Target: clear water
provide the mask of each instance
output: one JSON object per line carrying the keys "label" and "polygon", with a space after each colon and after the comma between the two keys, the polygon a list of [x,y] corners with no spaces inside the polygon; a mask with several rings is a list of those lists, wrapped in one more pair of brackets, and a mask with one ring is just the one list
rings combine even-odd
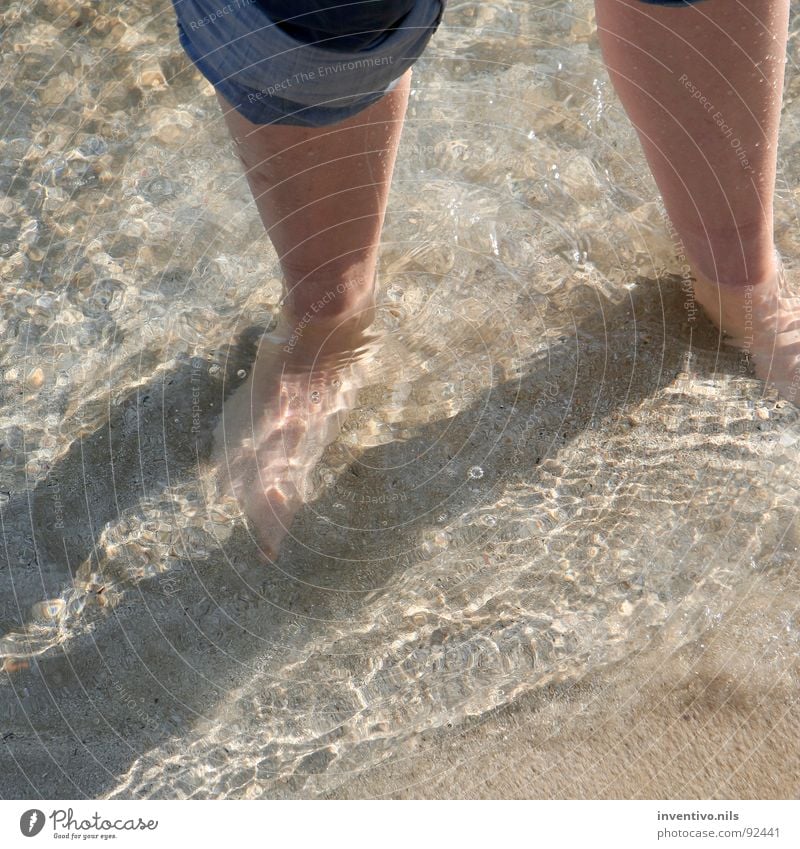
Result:
{"label": "clear water", "polygon": [[[316,471],[316,487],[274,566],[258,565],[245,525],[206,485],[210,438],[224,395],[247,375],[258,334],[271,322],[280,292],[279,274],[210,90],[178,48],[169,3],[25,1],[1,12],[0,273],[2,277],[0,512],[3,534],[0,623],[3,795],[255,797],[333,795],[377,765],[412,760],[424,732],[448,735],[529,695],[576,685],[656,646],[678,650],[747,602],[754,582],[782,588],[770,597],[783,628],[759,637],[782,646],[768,661],[784,674],[800,635],[796,610],[798,411],[769,394],[701,316],[691,322],[655,189],[602,68],[588,1],[455,3],[417,70],[382,246],[380,322],[387,336],[370,384]],[[790,270],[797,262],[798,38],[791,38],[777,212],[779,247]]]}

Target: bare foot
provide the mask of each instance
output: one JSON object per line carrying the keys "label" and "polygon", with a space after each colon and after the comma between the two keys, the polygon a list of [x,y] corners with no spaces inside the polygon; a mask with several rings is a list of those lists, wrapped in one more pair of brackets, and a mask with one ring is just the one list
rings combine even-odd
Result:
{"label": "bare foot", "polygon": [[753,360],[757,375],[767,383],[774,385],[782,397],[800,406],[800,298],[790,292],[781,265],[771,281],[755,285],[727,286],[714,283],[698,276],[694,284],[695,297],[715,324],[727,335],[726,342],[745,351]]}
{"label": "bare foot", "polygon": [[295,515],[310,493],[311,473],[326,447],[337,437],[345,416],[354,407],[365,358],[376,337],[353,325],[307,327],[295,337],[284,320],[276,331],[263,337],[249,376],[225,403],[214,436],[213,460],[222,493],[236,497],[265,558],[274,559]]}

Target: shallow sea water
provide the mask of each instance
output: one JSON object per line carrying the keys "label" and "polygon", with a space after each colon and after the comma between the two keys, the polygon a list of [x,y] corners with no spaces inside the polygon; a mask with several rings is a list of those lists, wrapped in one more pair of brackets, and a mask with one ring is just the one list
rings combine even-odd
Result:
{"label": "shallow sea water", "polygon": [[[0,513],[3,540],[0,609],[2,796],[235,798],[349,795],[425,795],[434,744],[452,747],[478,726],[503,730],[505,711],[525,702],[534,726],[561,698],[650,653],[673,658],[732,621],[731,653],[753,653],[740,687],[783,687],[770,708],[785,717],[797,687],[798,411],[765,388],[701,315],[692,315],[654,185],[602,68],[589,2],[453,2],[416,72],[382,245],[379,322],[386,335],[369,385],[316,471],[314,496],[302,509],[276,563],[260,566],[244,521],[206,486],[211,434],[224,398],[248,373],[259,334],[270,324],[281,292],[277,268],[209,87],[182,54],[169,3],[41,2],[14,2],[1,14],[0,275],[2,279]],[[777,208],[777,240],[788,269],[798,264],[798,38],[790,41]],[[474,756],[460,765],[474,794],[485,762]]]}

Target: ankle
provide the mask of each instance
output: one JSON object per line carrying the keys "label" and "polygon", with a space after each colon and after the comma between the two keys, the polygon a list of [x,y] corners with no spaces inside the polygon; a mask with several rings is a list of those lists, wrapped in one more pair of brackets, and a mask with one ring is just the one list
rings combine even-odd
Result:
{"label": "ankle", "polygon": [[308,275],[301,277],[291,274],[284,274],[284,292],[281,302],[283,312],[289,319],[322,325],[346,320],[366,309],[374,308],[375,271],[370,275],[337,275],[322,277]]}
{"label": "ankle", "polygon": [[738,232],[729,237],[724,244],[720,238],[713,248],[708,241],[700,239],[693,245],[684,244],[690,265],[697,280],[705,285],[717,287],[723,290],[737,290],[749,287],[767,288],[777,279],[781,265],[780,259],[771,236],[767,238],[764,234],[748,236],[745,232]]}
{"label": "ankle", "polygon": [[334,337],[344,338],[361,332],[373,323],[375,315],[375,305],[372,296],[361,301],[344,304],[316,306],[314,302],[301,312],[302,305],[284,303],[278,315],[278,322],[276,332],[278,336],[294,337],[296,343],[302,341],[312,344],[316,340]]}
{"label": "ankle", "polygon": [[692,272],[696,282],[696,287],[709,291],[719,292],[723,298],[727,295],[734,296],[739,293],[749,292],[754,293],[766,293],[782,288],[784,272],[782,259],[776,248],[772,249],[770,262],[763,262],[760,266],[758,274],[746,275],[742,278],[723,277],[722,275],[705,273],[699,265],[691,263]]}
{"label": "ankle", "polygon": [[320,366],[339,360],[341,355],[348,356],[369,342],[368,328],[373,324],[375,316],[374,304],[371,299],[366,303],[358,306],[353,304],[346,310],[309,309],[299,315],[293,306],[284,305],[278,315],[277,325],[270,334],[271,339],[280,346],[285,357],[300,366],[313,361]]}

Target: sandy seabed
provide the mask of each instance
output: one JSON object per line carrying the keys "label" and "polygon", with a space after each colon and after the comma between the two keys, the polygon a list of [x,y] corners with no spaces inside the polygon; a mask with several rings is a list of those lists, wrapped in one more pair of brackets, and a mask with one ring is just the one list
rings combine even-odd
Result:
{"label": "sandy seabed", "polygon": [[[534,797],[539,798],[796,798],[800,792],[800,749],[797,482],[798,411],[768,392],[707,321],[688,310],[679,263],[641,154],[604,75],[587,2],[455,4],[418,66],[383,241],[379,322],[386,336],[371,382],[317,471],[315,490],[275,564],[259,566],[246,524],[207,487],[210,437],[224,398],[248,375],[258,334],[272,321],[280,291],[274,254],[258,221],[211,91],[179,50],[169,3],[13,3],[2,14],[0,273],[3,285],[0,402],[0,658],[0,795],[6,798]],[[777,244],[790,270],[797,264],[798,38],[791,37],[777,207]]]}

